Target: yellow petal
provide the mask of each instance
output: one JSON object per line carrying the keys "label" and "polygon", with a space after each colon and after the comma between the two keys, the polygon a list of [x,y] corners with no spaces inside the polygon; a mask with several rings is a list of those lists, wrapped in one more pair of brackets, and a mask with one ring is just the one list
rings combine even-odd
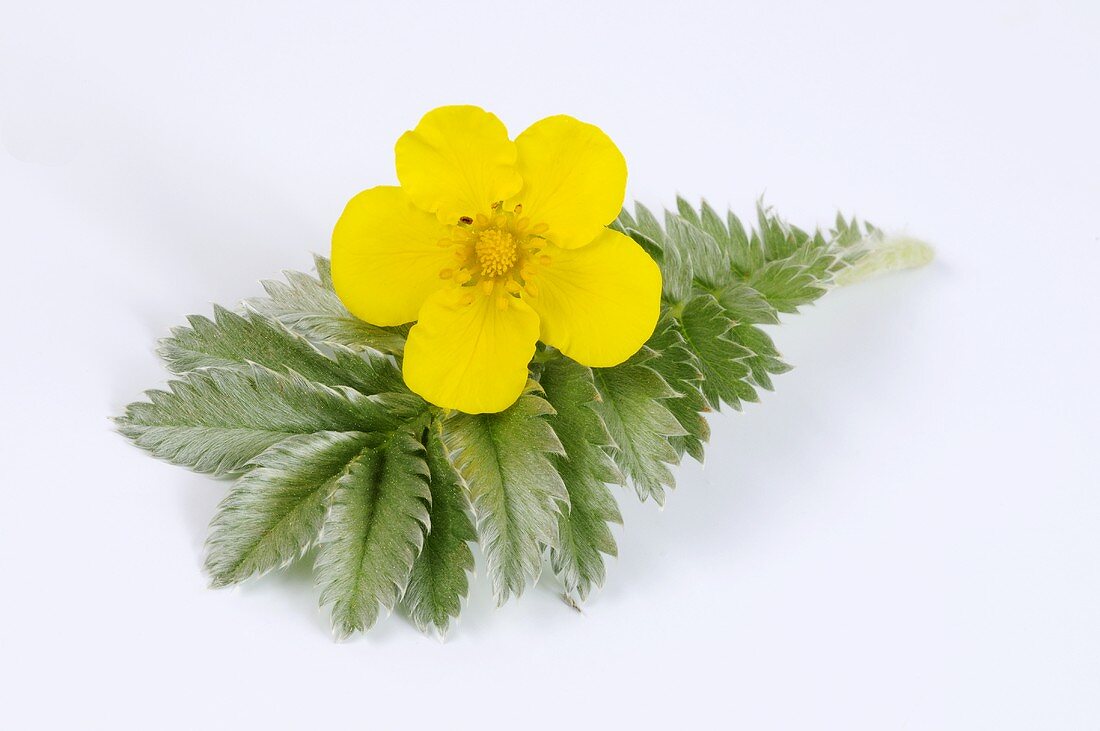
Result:
{"label": "yellow petal", "polygon": [[361,192],[349,202],[334,229],[332,244],[332,273],[334,288],[348,310],[361,319],[379,326],[402,324],[416,319],[420,307],[429,296],[445,284],[439,277],[441,269],[454,266],[453,249],[440,246],[438,242],[447,236],[449,229],[429,214],[414,206],[400,187],[380,186]]}
{"label": "yellow petal", "polygon": [[537,295],[525,294],[524,298],[539,315],[541,323],[541,340],[581,363],[592,367],[607,367],[619,364],[635,353],[652,334],[660,312],[661,273],[653,259],[632,239],[611,229],[604,229],[591,244],[578,249],[563,249],[550,245],[543,250],[550,263],[539,267],[533,278]]}
{"label": "yellow petal", "polygon": [[418,322],[409,332],[403,364],[404,380],[411,390],[436,406],[472,413],[494,413],[506,409],[520,396],[528,377],[527,367],[533,355],[539,332],[538,317],[530,307],[518,299],[508,296],[499,288],[489,296],[473,291],[479,288],[453,288],[440,291],[425,303]]}
{"label": "yellow petal", "polygon": [[492,203],[506,200],[520,189],[522,181],[515,166],[517,154],[515,144],[509,139],[506,127],[495,115],[473,106],[447,106],[428,111],[415,128],[400,137],[395,147],[397,174],[401,185],[415,204],[426,211],[437,214],[440,221],[453,225],[461,217],[489,213]]}
{"label": "yellow petal", "polygon": [[625,159],[611,139],[598,128],[561,114],[534,123],[516,139],[519,169],[525,186],[511,203],[522,202],[524,214],[537,224],[543,223],[549,226],[548,238],[560,247],[575,248],[587,244],[619,215],[624,200],[627,171]]}

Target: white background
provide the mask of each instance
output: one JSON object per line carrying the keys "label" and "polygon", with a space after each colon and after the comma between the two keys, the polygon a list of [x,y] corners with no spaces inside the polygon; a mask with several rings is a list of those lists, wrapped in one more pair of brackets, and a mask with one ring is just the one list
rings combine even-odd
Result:
{"label": "white background", "polygon": [[[531,3],[64,3],[3,0],[0,22],[0,250],[3,254],[0,455],[0,729],[441,728],[1100,728],[1100,466],[1097,455],[1098,276],[1100,272],[1100,7],[1094,2]],[[629,195],[659,208],[680,193],[748,213],[760,193],[795,224],[828,224],[837,208],[930,240],[939,252],[934,266],[836,292],[773,332],[794,370],[747,412],[716,414],[707,465],[686,464],[663,512],[621,493],[626,522],[606,585],[579,615],[559,601],[552,577],[498,611],[481,576],[460,624],[445,644],[423,637],[397,616],[350,643],[332,643],[306,569],[268,577],[237,590],[209,592],[199,566],[206,525],[227,485],[150,459],[113,433],[107,417],[166,379],[152,347],[185,314],[260,293],[256,280],[310,265],[347,199],[362,188],[393,181],[392,142],[427,110],[443,103],[477,103],[496,112],[515,134],[542,116],[565,112],[604,127],[630,161]]]}

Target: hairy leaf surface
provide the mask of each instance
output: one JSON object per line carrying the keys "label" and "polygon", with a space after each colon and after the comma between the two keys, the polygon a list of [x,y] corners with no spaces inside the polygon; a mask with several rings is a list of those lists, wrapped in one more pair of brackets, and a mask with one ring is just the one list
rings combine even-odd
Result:
{"label": "hairy leaf surface", "polygon": [[666,311],[658,324],[644,351],[633,359],[644,363],[658,373],[676,394],[663,402],[682,427],[685,434],[669,436],[669,440],[679,456],[685,452],[701,463],[704,457],[704,445],[709,440],[710,430],[704,414],[711,410],[700,389],[703,377],[698,359],[691,351],[684,340],[679,323]]}
{"label": "hairy leaf surface", "polygon": [[709,293],[695,297],[687,304],[680,319],[684,340],[697,359],[704,378],[700,387],[710,406],[718,410],[723,402],[739,409],[742,400],[757,401],[756,391],[748,380],[752,371],[745,359],[753,355],[752,351],[736,342],[730,335],[733,324],[716,300]]}
{"label": "hairy leaf surface", "polygon": [[457,414],[446,422],[446,442],[457,453],[456,463],[466,482],[477,522],[477,529],[498,603],[502,604],[511,596],[520,596],[528,582],[536,581],[541,571],[541,545],[557,546],[557,516],[567,505],[570,497],[549,456],[563,454],[562,446],[546,418],[554,411],[544,398],[529,391],[505,411],[495,414]]}
{"label": "hairy leaf surface", "polygon": [[293,436],[269,448],[253,461],[252,468],[237,481],[220,505],[211,525],[205,565],[215,587],[236,583],[287,564],[303,555],[318,539],[333,492],[340,479],[347,474],[353,461],[367,446],[370,436],[360,432],[319,432]]}
{"label": "hairy leaf surface", "polygon": [[601,416],[612,438],[613,446],[608,449],[616,463],[634,487],[641,500],[652,498],[659,504],[664,504],[665,488],[674,486],[674,480],[668,465],[679,463],[680,455],[670,442],[671,438],[688,434],[663,402],[678,395],[654,369],[632,360],[621,365],[609,368],[593,369],[594,382],[601,397],[595,408]]}
{"label": "hairy leaf surface", "polygon": [[321,606],[331,605],[333,629],[338,639],[368,629],[374,624],[382,610],[391,610],[407,586],[414,561],[421,550],[430,519],[428,506],[431,499],[423,445],[409,434],[398,431],[378,446],[365,450],[351,465],[348,473],[339,479],[324,528],[316,563],[317,582],[321,589]]}
{"label": "hairy leaf surface", "polygon": [[293,435],[327,431],[388,431],[420,411],[415,401],[400,395],[365,396],[353,391],[346,392],[308,381],[295,373],[282,374],[255,364],[243,368],[198,370],[168,383],[169,391],[148,391],[149,402],[132,403],[117,421],[120,432],[157,457],[203,472],[221,475],[239,472],[255,457],[274,444]]}
{"label": "hairy leaf surface", "polygon": [[597,413],[592,408],[598,398],[590,369],[563,358],[556,358],[545,364],[539,381],[555,413],[548,420],[561,441],[565,454],[551,456],[569,494],[569,507],[558,515],[558,543],[550,548],[551,565],[569,593],[574,593],[582,600],[586,599],[592,587],[602,586],[606,572],[603,555],[617,556],[617,547],[607,523],[623,523],[618,506],[606,482],[621,482],[622,478],[604,448],[611,445],[611,438]]}
{"label": "hairy leaf surface", "polygon": [[431,498],[429,531],[422,551],[414,563],[408,586],[402,599],[402,608],[422,632],[434,627],[441,635],[445,635],[452,619],[458,617],[462,603],[468,592],[468,574],[474,570],[474,559],[469,543],[477,540],[477,534],[468,513],[469,505],[461,477],[451,463],[443,443],[439,423],[429,427],[426,438],[426,452]]}
{"label": "hairy leaf surface", "polygon": [[255,313],[241,316],[216,305],[214,321],[200,316],[189,316],[190,327],[173,328],[172,336],[163,340],[158,351],[173,372],[180,373],[214,367],[233,367],[256,363],[272,370],[283,372],[294,371],[308,380],[330,386],[347,386],[366,394],[386,392],[409,393],[397,368],[391,360],[383,357],[353,353],[342,346],[333,346],[335,359],[325,356],[305,338]]}

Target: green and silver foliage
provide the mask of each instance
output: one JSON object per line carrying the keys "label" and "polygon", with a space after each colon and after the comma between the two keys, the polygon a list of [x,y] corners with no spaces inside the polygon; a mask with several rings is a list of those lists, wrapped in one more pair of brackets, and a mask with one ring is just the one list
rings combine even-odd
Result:
{"label": "green and silver foliage", "polygon": [[762,325],[774,325],[840,282],[858,280],[878,271],[922,265],[931,258],[931,249],[913,238],[887,238],[875,227],[838,217],[835,229],[809,233],[784,223],[767,208],[758,207],[755,227],[679,199],[676,212],[665,212],[663,222],[641,204],[612,225],[635,240],[659,262],[664,280],[662,316],[649,342],[631,359],[616,367],[590,370],[540,345],[527,388],[516,404],[500,414],[471,415],[443,412],[406,389],[399,368],[408,327],[382,328],[359,321],[346,310],[332,289],[328,260],[316,257],[317,277],[287,271],[286,282],[264,282],[267,297],[247,300],[239,313],[216,307],[213,319],[194,316],[162,342],[158,352],[176,378],[128,408],[117,421],[120,432],[157,457],[202,472],[236,479],[212,520],[205,565],[214,587],[229,586],[312,555],[321,603],[329,608],[338,638],[372,627],[381,612],[397,608],[424,631],[445,634],[460,611],[475,564],[471,544],[479,541],[497,603],[521,594],[548,565],[572,601],[583,600],[606,578],[605,557],[617,554],[610,523],[622,523],[613,485],[630,485],[640,499],[663,503],[674,481],[671,468],[686,454],[701,462],[709,433],[705,414],[726,405],[739,410],[788,369]]}

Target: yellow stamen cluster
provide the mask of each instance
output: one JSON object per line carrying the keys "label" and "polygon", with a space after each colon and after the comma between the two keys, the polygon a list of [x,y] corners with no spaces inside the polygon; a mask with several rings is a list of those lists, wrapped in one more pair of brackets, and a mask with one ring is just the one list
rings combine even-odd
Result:
{"label": "yellow stamen cluster", "polygon": [[550,265],[552,260],[545,251],[546,241],[543,236],[549,229],[543,224],[532,224],[529,218],[522,216],[522,208],[518,205],[511,211],[504,211],[501,202],[493,206],[492,215],[479,214],[475,217],[463,217],[453,226],[449,237],[439,241],[440,246],[452,247],[456,267],[443,269],[438,273],[441,279],[450,280],[467,290],[463,297],[467,303],[472,302],[475,294],[496,295],[499,309],[507,309],[512,299],[523,292],[532,297],[538,296],[538,288],[534,281],[539,269]]}
{"label": "yellow stamen cluster", "polygon": [[518,257],[515,239],[509,231],[496,228],[489,228],[479,232],[477,241],[475,245],[475,251],[484,275],[492,277],[499,276],[509,271],[516,262]]}

